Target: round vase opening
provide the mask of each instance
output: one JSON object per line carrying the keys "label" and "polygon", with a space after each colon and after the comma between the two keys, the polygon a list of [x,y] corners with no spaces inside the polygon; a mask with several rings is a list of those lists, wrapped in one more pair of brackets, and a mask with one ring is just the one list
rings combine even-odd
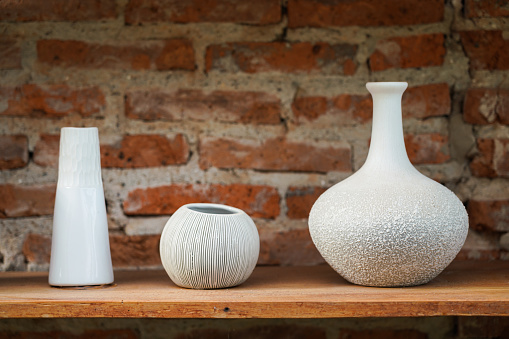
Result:
{"label": "round vase opening", "polygon": [[207,214],[230,215],[236,214],[239,212],[233,208],[229,208],[221,206],[210,204],[212,205],[202,204],[197,204],[195,205],[188,205],[187,208],[193,211],[202,213]]}

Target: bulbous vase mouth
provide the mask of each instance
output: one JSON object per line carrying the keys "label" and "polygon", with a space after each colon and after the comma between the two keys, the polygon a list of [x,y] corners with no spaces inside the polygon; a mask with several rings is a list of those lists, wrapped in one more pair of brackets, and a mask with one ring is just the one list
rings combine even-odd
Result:
{"label": "bulbous vase mouth", "polygon": [[221,204],[203,203],[193,203],[191,204],[187,204],[182,207],[190,210],[194,212],[211,215],[235,215],[243,213],[243,211],[237,208]]}

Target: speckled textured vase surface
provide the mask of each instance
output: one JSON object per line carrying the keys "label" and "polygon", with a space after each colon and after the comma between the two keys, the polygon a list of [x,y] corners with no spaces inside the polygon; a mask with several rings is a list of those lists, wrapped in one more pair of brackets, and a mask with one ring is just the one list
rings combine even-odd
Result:
{"label": "speckled textured vase surface", "polygon": [[447,267],[463,246],[468,230],[468,217],[462,202],[447,188],[423,175],[413,167],[409,160],[405,149],[402,124],[401,97],[408,83],[400,82],[368,83],[367,87],[373,98],[373,123],[370,148],[366,162],[356,173],[324,192],[313,205],[309,218],[309,228],[314,243],[325,260],[342,276],[350,282],[361,285],[387,287],[420,285],[429,282]]}
{"label": "speckled textured vase surface", "polygon": [[173,282],[181,287],[199,289],[208,289],[232,287],[241,284],[250,276],[256,265],[258,259],[260,243],[258,231],[252,219],[242,210],[230,206],[215,204],[196,204],[186,204],[177,210],[168,221],[163,230],[160,243],[160,254],[164,268]]}

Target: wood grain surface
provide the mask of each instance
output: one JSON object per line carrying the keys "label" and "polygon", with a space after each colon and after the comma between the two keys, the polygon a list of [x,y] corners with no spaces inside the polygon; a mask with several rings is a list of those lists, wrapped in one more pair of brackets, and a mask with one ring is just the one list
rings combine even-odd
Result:
{"label": "wood grain surface", "polygon": [[57,289],[49,286],[47,273],[8,272],[0,274],[0,318],[55,318],[78,317],[159,318],[326,318],[349,317],[402,317],[458,315],[463,316],[476,315],[509,316],[509,262],[485,262],[457,261],[431,282],[422,286],[402,288],[381,288],[357,286],[347,282],[326,265],[306,267],[257,267],[250,278],[243,285],[233,288],[214,290],[193,290],[180,288],[173,284],[164,271],[115,271],[115,285],[111,287],[80,289]]}

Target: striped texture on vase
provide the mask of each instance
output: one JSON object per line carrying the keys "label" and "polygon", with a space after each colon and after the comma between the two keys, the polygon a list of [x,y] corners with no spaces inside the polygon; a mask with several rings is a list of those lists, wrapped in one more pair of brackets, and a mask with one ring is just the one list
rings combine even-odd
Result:
{"label": "striped texture on vase", "polygon": [[199,289],[208,289],[232,287],[241,284],[250,276],[256,265],[259,253],[260,242],[257,229],[251,218],[242,210],[225,205],[196,203],[184,205],[177,210],[167,222],[161,235],[160,248],[161,260],[166,271],[173,282],[181,287]]}

